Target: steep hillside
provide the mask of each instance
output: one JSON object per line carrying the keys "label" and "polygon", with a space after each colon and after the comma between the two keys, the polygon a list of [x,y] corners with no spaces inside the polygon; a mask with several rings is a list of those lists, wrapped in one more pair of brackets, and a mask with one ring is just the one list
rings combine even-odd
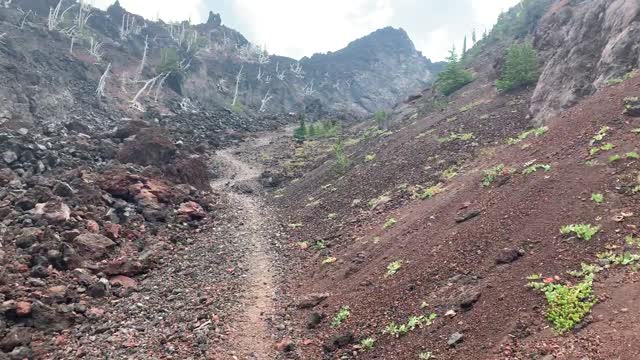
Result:
{"label": "steep hillside", "polygon": [[[58,116],[64,116],[74,105],[91,106],[109,112],[126,110],[130,107],[143,111],[153,108],[165,113],[169,110],[193,112],[233,107],[236,112],[246,111],[250,114],[299,112],[306,111],[321,116],[331,112],[341,111],[352,116],[361,116],[392,105],[429,85],[439,68],[417,52],[404,31],[387,28],[374,33],[333,54],[319,54],[310,59],[297,60],[272,55],[250,43],[238,32],[223,25],[219,15],[210,13],[206,24],[192,25],[186,22],[171,24],[150,21],[129,13],[116,2],[104,12],[88,7],[80,12],[80,7],[71,0],[57,1],[16,0],[1,8],[2,49],[6,54],[3,78],[7,84],[1,98],[16,105],[4,117],[21,118],[40,117],[44,107],[54,107]],[[102,74],[106,74],[104,89],[99,97],[94,96]],[[27,78],[37,70],[48,74],[45,81],[39,76]],[[48,41],[51,53],[46,53],[37,47]],[[51,8],[56,17],[50,22],[46,16]],[[34,82],[38,82],[37,94],[34,89]],[[81,26],[77,15],[84,19]]]}
{"label": "steep hillside", "polygon": [[[288,251],[293,268],[287,288],[292,298],[291,313],[298,323],[291,335],[299,358],[488,359],[634,359],[640,355],[634,344],[638,341],[634,300],[637,262],[640,257],[637,228],[640,182],[637,99],[640,94],[640,79],[631,71],[637,64],[637,52],[627,46],[612,52],[637,26],[638,10],[632,2],[585,2],[553,1],[537,9],[519,6],[506,13],[491,34],[472,49],[463,61],[475,80],[446,98],[433,89],[395,107],[389,131],[380,130],[371,122],[346,129],[341,140],[316,138],[303,144],[279,143],[273,154],[290,153],[290,159],[261,157],[268,165],[283,164],[280,175],[295,179],[275,193],[273,202],[283,211],[282,223],[289,233]],[[536,85],[505,93],[496,91],[495,83],[505,68],[505,55],[511,44],[531,37],[539,55],[541,76]],[[542,46],[560,23],[567,34],[583,33],[582,41]],[[614,26],[585,25],[585,11],[600,20],[606,15]],[[579,55],[580,47],[593,47]]]}

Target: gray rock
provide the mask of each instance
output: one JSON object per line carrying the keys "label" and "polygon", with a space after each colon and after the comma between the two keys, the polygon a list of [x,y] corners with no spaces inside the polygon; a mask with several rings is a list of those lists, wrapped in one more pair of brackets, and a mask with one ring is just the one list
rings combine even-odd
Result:
{"label": "gray rock", "polygon": [[73,196],[73,190],[67,183],[63,182],[58,182],[54,187],[53,189],[53,193],[59,196],[64,197],[69,197]]}
{"label": "gray rock", "polygon": [[80,256],[92,260],[99,260],[105,257],[110,250],[117,245],[112,240],[102,235],[89,233],[85,233],[76,237],[73,241],[75,248]]}
{"label": "gray rock", "polygon": [[464,336],[462,333],[458,332],[456,332],[449,337],[448,341],[448,345],[451,347],[453,347],[457,345],[463,341],[464,337]]}
{"label": "gray rock", "polygon": [[32,339],[31,332],[29,328],[19,327],[13,327],[9,332],[0,342],[0,348],[6,352],[11,352],[15,348],[21,346],[25,346],[30,344]]}
{"label": "gray rock", "polygon": [[4,162],[8,164],[12,164],[14,162],[18,159],[18,157],[16,153],[12,151],[7,151],[2,154],[2,155]]}

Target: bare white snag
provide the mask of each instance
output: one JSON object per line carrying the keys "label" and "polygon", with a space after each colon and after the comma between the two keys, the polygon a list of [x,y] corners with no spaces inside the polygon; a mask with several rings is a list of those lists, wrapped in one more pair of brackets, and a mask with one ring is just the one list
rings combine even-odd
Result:
{"label": "bare white snag", "polygon": [[2,4],[4,8],[8,8],[9,6],[12,2],[12,0],[3,0]]}
{"label": "bare white snag", "polygon": [[48,19],[48,29],[51,31],[56,30],[60,24],[63,20],[65,15],[69,10],[75,6],[75,4],[70,5],[69,7],[60,13],[61,8],[62,4],[62,0],[60,0],[55,8],[50,8]]}
{"label": "bare white snag", "polygon": [[301,62],[296,62],[296,64],[291,64],[290,67],[291,72],[297,77],[302,79],[303,78],[304,78],[305,73],[300,63]]}
{"label": "bare white snag", "polygon": [[303,88],[303,92],[306,96],[310,96],[314,94],[315,92],[314,88],[313,90],[314,85],[314,81],[313,79]]}
{"label": "bare white snag", "polygon": [[136,77],[136,81],[139,80],[142,75],[145,65],[147,56],[148,46],[148,34],[145,38],[145,42],[143,54],[140,65],[137,72]]}
{"label": "bare white snag", "polygon": [[93,14],[91,12],[91,6],[84,0],[79,0],[79,10],[76,19],[76,25],[77,29],[81,32],[83,32],[87,23],[89,19]]}
{"label": "bare white snag", "polygon": [[[143,27],[136,24],[136,20],[135,16],[132,16],[127,13],[126,12],[123,16],[120,31],[120,36],[121,40],[125,40],[130,34],[139,34]],[[146,27],[146,23],[144,23],[144,27]]]}
{"label": "bare white snag", "polygon": [[244,66],[245,65],[242,65],[236,77],[236,81],[234,97],[233,99],[232,106],[236,106],[239,88],[239,85],[242,77],[242,73]]}
{"label": "bare white snag", "polygon": [[261,101],[261,106],[259,110],[261,112],[265,112],[268,103],[272,98],[272,96],[270,94],[270,89],[268,89],[268,90],[264,97]]}
{"label": "bare white snag", "polygon": [[101,42],[95,41],[93,37],[91,37],[90,40],[90,45],[89,54],[93,56],[95,59],[96,63],[100,62],[104,53],[102,49],[103,45]]}
{"label": "bare white snag", "polygon": [[167,78],[171,73],[172,72],[169,72],[161,78],[157,86],[156,87],[154,95],[154,102],[158,103],[158,100],[160,93],[165,81]]}
{"label": "bare white snag", "polygon": [[158,80],[166,75],[162,73],[155,77],[146,81],[143,86],[136,94],[130,102],[130,108],[136,109],[140,111],[144,111],[144,107],[142,105],[138,100],[141,95],[146,91],[149,92],[154,86]]}
{"label": "bare white snag", "polygon": [[73,50],[75,42],[75,36],[71,36],[70,47],[69,51],[71,55],[72,53],[73,55]]}
{"label": "bare white snag", "polygon": [[99,81],[98,88],[97,86],[96,93],[97,97],[100,98],[104,96],[104,92],[106,85],[106,81],[108,77],[109,72],[111,68],[111,63],[109,63],[105,71],[101,77]]}
{"label": "bare white snag", "polygon": [[285,79],[285,73],[284,69],[281,73],[279,70],[279,61],[276,65],[276,76],[280,81],[284,81]]}
{"label": "bare white snag", "polygon": [[2,33],[1,35],[0,33],[0,44],[4,44],[3,39],[6,35],[6,33]]}
{"label": "bare white snag", "polygon": [[32,10],[29,10],[23,18],[21,22],[20,29],[23,29],[26,21],[29,16],[32,12]]}

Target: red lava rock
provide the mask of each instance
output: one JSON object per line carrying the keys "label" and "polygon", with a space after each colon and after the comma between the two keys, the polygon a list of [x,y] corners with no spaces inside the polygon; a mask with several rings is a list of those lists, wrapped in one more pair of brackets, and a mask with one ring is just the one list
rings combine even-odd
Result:
{"label": "red lava rock", "polygon": [[100,229],[100,228],[97,222],[93,220],[87,220],[86,223],[86,227],[88,231],[95,234],[99,233]]}
{"label": "red lava rock", "polygon": [[29,302],[23,301],[21,301],[16,304],[15,313],[20,317],[25,317],[30,315],[32,310],[31,305]]}
{"label": "red lava rock", "polygon": [[112,277],[109,281],[109,283],[113,286],[120,286],[127,289],[133,289],[137,288],[137,281],[131,278],[121,275],[120,275]]}
{"label": "red lava rock", "polygon": [[318,293],[314,294],[310,294],[306,296],[299,300],[297,306],[301,309],[309,309],[314,307],[318,305],[325,300],[330,296],[328,293]]}
{"label": "red lava rock", "polygon": [[93,260],[98,260],[104,257],[116,244],[110,239],[102,235],[87,233],[79,236],[74,239],[73,242],[80,256]]}
{"label": "red lava rock", "polygon": [[200,205],[195,202],[192,201],[181,204],[178,210],[177,209],[177,214],[182,218],[188,220],[198,220],[202,219],[206,217],[206,213]]}
{"label": "red lava rock", "polygon": [[113,240],[117,240],[120,236],[120,234],[122,227],[121,225],[108,222],[104,224],[104,229],[107,237],[108,237]]}
{"label": "red lava rock", "polygon": [[105,313],[105,312],[103,309],[95,307],[92,307],[94,308],[90,308],[86,313],[86,316],[92,319],[98,319],[103,317]]}
{"label": "red lava rock", "polygon": [[285,337],[282,341],[278,342],[275,346],[276,351],[281,352],[289,352],[293,351],[294,347],[294,344],[289,337]]}
{"label": "red lava rock", "polygon": [[102,268],[102,272],[108,275],[119,275],[134,276],[146,272],[147,268],[144,264],[139,261],[135,261],[126,259],[118,259],[107,262]]}

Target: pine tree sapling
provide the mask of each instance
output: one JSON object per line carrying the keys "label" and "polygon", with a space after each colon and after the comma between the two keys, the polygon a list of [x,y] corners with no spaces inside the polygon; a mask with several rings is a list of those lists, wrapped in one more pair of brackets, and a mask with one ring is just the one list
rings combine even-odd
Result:
{"label": "pine tree sapling", "polygon": [[513,44],[508,51],[504,68],[500,79],[496,81],[497,88],[501,91],[509,91],[536,83],[539,76],[537,53],[530,42],[525,42],[521,44]]}
{"label": "pine tree sapling", "polygon": [[447,64],[445,70],[438,74],[438,78],[436,81],[436,86],[443,94],[447,96],[473,81],[473,75],[460,64],[459,60],[454,47],[453,47],[447,59]]}

